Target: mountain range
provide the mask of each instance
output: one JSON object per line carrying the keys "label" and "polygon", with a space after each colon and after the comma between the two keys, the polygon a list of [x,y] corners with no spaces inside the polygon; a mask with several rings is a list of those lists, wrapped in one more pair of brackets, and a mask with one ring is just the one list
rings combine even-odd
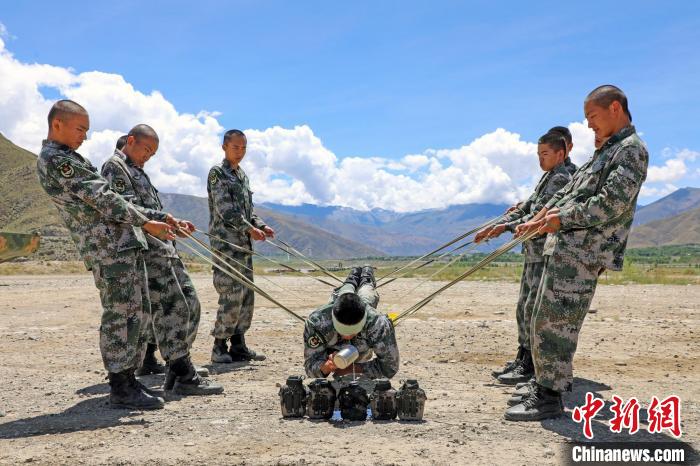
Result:
{"label": "mountain range", "polygon": [[[380,209],[361,211],[346,207],[308,205],[292,206],[264,203],[256,206],[257,213],[276,229],[280,237],[306,254],[320,258],[336,258],[419,255],[502,213],[508,206],[499,204],[476,204],[454,205],[446,208],[403,213]],[[75,250],[55,208],[38,184],[35,171],[36,155],[19,147],[0,135],[0,230],[20,232],[39,230],[45,237],[43,252],[43,257],[60,259],[75,256]],[[700,244],[700,188],[683,188],[646,206],[638,207],[630,240],[630,247],[637,247],[672,244]],[[208,230],[208,204],[206,198],[180,194],[161,194],[166,210],[177,216],[191,220],[201,229]],[[259,249],[266,254],[280,253],[263,244]],[[483,247],[491,249],[507,239],[500,238]]]}

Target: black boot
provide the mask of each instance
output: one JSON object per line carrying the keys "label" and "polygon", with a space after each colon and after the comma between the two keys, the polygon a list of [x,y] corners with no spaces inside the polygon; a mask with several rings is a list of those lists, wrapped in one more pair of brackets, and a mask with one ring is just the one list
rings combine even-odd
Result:
{"label": "black boot", "polygon": [[[173,390],[174,386],[177,376],[171,369],[171,365],[169,363],[166,367],[165,378],[164,377],[163,389],[167,391]],[[204,367],[197,366],[193,366],[197,374],[201,377],[209,377],[210,373],[208,369]]]}
{"label": "black boot", "polygon": [[[176,394],[184,396],[201,395],[213,395],[223,393],[224,387],[200,376],[198,374],[188,355],[173,361],[169,365],[169,378],[174,379],[172,383],[172,391]],[[166,379],[166,384],[170,381]]]}
{"label": "black boot", "polygon": [[503,368],[504,369],[496,370],[492,371],[492,377],[497,378],[503,374],[511,371],[515,368],[517,364],[522,358],[524,349],[521,345],[518,350],[516,357],[513,361],[508,361]]}
{"label": "black boot", "polygon": [[373,267],[369,266],[362,266],[359,286],[369,283],[376,287],[376,284],[374,275],[374,271]]}
{"label": "black boot", "polygon": [[215,339],[214,344],[211,355],[211,361],[214,363],[231,363],[232,361],[231,357],[228,353],[228,349],[226,339]]}
{"label": "black boot", "polygon": [[560,393],[535,383],[530,394],[525,397],[522,402],[506,410],[504,417],[506,420],[515,421],[537,421],[560,416],[563,412],[562,398]]}
{"label": "black boot", "polygon": [[265,355],[261,353],[257,353],[246,346],[244,334],[234,334],[231,338],[231,346],[229,350],[229,354],[233,362],[234,361],[262,361],[266,359]]}
{"label": "black boot", "polygon": [[155,353],[157,349],[157,345],[149,343],[147,346],[146,353],[143,360],[142,364],[137,370],[135,374],[136,376],[140,376],[154,374],[161,374],[165,373],[165,366],[159,362],[156,358]]}
{"label": "black boot", "polygon": [[132,382],[135,378],[132,369],[118,373],[108,373],[110,388],[109,402],[111,408],[121,408],[143,410],[162,409],[164,406],[164,399],[152,396],[145,392]]}
{"label": "black boot", "polygon": [[141,390],[147,394],[154,397],[159,397],[164,393],[152,389],[146,386],[137,379],[135,373],[132,372],[130,375],[129,380],[130,385],[135,388]]}
{"label": "black boot", "polygon": [[522,386],[518,387],[516,384],[516,389],[513,393],[511,397],[507,402],[507,406],[514,406],[524,401],[531,393],[534,388],[535,382],[535,378],[528,380],[528,382],[520,384]]}
{"label": "black boot", "polygon": [[529,350],[524,349],[522,358],[513,370],[501,375],[496,379],[501,383],[509,385],[516,385],[517,383],[526,382],[534,376],[534,365],[532,360],[532,356]]}

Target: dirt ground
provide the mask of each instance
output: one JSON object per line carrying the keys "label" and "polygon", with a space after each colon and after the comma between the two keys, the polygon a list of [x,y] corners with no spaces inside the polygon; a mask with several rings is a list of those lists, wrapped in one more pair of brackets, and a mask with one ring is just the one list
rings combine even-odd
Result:
{"label": "dirt ground", "polygon": [[[171,400],[162,411],[130,412],[106,407],[108,389],[98,347],[99,300],[90,275],[0,277],[0,414],[0,464],[28,462],[79,464],[215,464],[551,464],[563,461],[562,445],[569,439],[583,440],[581,425],[571,420],[571,412],[590,390],[608,402],[594,422],[595,440],[670,441],[670,435],[646,433],[646,415],[642,413],[643,428],[634,436],[610,433],[607,422],[612,395],[638,398],[645,408],[651,397],[681,396],[683,438],[697,449],[700,442],[700,373],[698,366],[700,322],[700,286],[600,286],[583,330],[575,363],[575,390],[565,396],[566,414],[559,419],[533,423],[511,423],[502,419],[510,388],[495,384],[489,372],[513,356],[516,348],[514,313],[518,284],[494,282],[462,282],[396,329],[403,363],[394,383],[406,378],[417,378],[428,395],[424,423],[383,422],[332,423],[281,419],[277,387],[290,375],[303,374],[302,326],[264,300],[259,298],[248,344],[269,356],[263,363],[210,366],[211,331],[216,309],[216,295],[208,274],[195,274],[195,281],[203,306],[202,324],[194,349],[194,363],[208,366],[227,390],[223,396]],[[290,296],[261,279],[258,284],[304,315],[327,300],[329,289],[308,278],[276,277],[272,280],[302,296]],[[380,311],[400,311],[423,296],[404,297],[417,281],[406,278],[381,289]],[[145,379],[149,385],[158,386],[163,378],[152,376]],[[437,282],[423,288],[422,295],[439,286]]]}

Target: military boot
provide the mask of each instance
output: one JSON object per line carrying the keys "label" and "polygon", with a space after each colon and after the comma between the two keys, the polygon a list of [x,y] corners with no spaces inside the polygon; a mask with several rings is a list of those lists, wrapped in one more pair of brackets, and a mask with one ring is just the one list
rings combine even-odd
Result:
{"label": "military boot", "polygon": [[161,374],[165,373],[165,366],[159,362],[156,358],[155,353],[157,349],[157,345],[149,343],[147,346],[146,353],[143,360],[142,364],[136,371],[135,375],[140,376],[154,374]]}
{"label": "military boot", "polygon": [[[166,366],[165,379],[164,377],[163,390],[168,391],[173,390],[177,375],[172,371],[170,363]],[[197,374],[201,377],[209,377],[210,373],[207,368],[194,365],[195,370]]]}
{"label": "military boot", "polygon": [[516,367],[517,363],[522,357],[524,349],[521,345],[518,350],[516,357],[513,361],[508,361],[502,369],[492,371],[492,377],[497,378],[501,375],[511,371]]}
{"label": "military boot", "polygon": [[224,389],[221,385],[215,383],[198,375],[196,370],[189,357],[190,356],[186,356],[173,361],[169,365],[170,373],[175,375],[172,390],[175,394],[184,396],[203,395],[214,395],[223,393]]}
{"label": "military boot", "polygon": [[211,355],[211,361],[214,363],[231,363],[232,359],[228,352],[227,344],[226,339],[215,339],[214,344]]}
{"label": "military boot", "polygon": [[231,338],[231,345],[229,350],[229,354],[233,362],[234,361],[262,361],[266,359],[265,355],[261,353],[257,353],[248,347],[245,342],[244,334],[234,334]]}
{"label": "military boot", "polygon": [[518,388],[514,391],[511,397],[507,402],[507,406],[514,406],[524,401],[526,397],[530,395],[534,387],[535,383],[534,379],[531,380],[523,384]]}
{"label": "military boot", "polygon": [[515,421],[536,421],[558,417],[563,413],[563,407],[562,398],[560,393],[535,383],[531,392],[522,402],[506,410],[504,417],[506,420]]}
{"label": "military boot", "polygon": [[497,380],[501,383],[509,385],[514,385],[520,382],[526,382],[534,376],[534,366],[531,354],[529,350],[525,349],[523,352],[523,356],[514,369],[497,377]]}
{"label": "military boot", "polygon": [[146,410],[161,409],[165,406],[163,398],[151,396],[136,385],[132,383],[133,378],[133,370],[129,370],[118,373],[108,373],[110,389],[109,402],[111,408],[117,408],[141,410]]}
{"label": "military boot", "polygon": [[376,287],[376,284],[374,275],[374,271],[373,267],[369,266],[362,266],[359,286],[369,283]]}
{"label": "military boot", "polygon": [[151,396],[158,397],[162,395],[162,392],[157,391],[150,388],[145,385],[137,379],[135,373],[132,372],[129,376],[129,382],[132,387],[139,389]]}

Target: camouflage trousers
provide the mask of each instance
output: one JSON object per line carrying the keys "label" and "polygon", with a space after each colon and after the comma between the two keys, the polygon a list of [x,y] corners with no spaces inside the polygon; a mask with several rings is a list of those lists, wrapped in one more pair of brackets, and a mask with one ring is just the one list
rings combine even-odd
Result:
{"label": "camouflage trousers", "polygon": [[121,253],[117,256],[108,260],[92,263],[92,269],[95,283],[99,291],[103,310],[100,328],[100,348],[105,368],[108,372],[115,373],[136,369],[140,364],[145,354],[146,333],[144,329],[150,326],[150,305],[145,264],[142,251],[130,250]]}
{"label": "camouflage trousers", "polygon": [[544,262],[526,262],[524,265],[520,285],[520,292],[516,309],[516,319],[518,330],[518,340],[519,346],[527,349],[531,349],[530,340],[530,325],[532,313],[535,305],[538,290],[544,267]]}
{"label": "camouflage trousers", "polygon": [[[221,339],[229,338],[235,334],[243,334],[250,328],[252,320],[254,307],[254,292],[246,286],[240,283],[223,272],[215,268],[213,272],[213,283],[216,290],[219,295],[217,317],[211,334],[214,338]],[[236,253],[228,255],[252,270],[252,256],[245,254]],[[229,263],[250,280],[253,281],[253,273],[230,260]]]}
{"label": "camouflage trousers", "polygon": [[531,320],[531,345],[537,383],[560,392],[571,390],[573,381],[573,360],[580,331],[594,295],[598,277],[603,269],[598,265],[586,264],[576,257],[576,253],[571,253],[555,251],[554,255],[545,257],[543,274]]}
{"label": "camouflage trousers", "polygon": [[171,258],[159,257],[155,258],[147,257],[148,286],[151,305],[152,324],[146,330],[147,336],[146,340],[150,343],[156,343],[164,360],[169,361],[175,360],[188,354],[196,337],[200,319],[201,307],[193,284],[181,260],[177,258]]}

